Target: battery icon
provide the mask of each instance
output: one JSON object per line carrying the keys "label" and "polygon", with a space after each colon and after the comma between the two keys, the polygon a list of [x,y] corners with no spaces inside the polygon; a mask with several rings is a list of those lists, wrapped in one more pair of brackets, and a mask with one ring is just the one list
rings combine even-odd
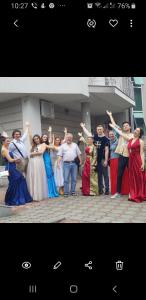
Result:
{"label": "battery icon", "polygon": [[131,6],[132,9],[136,9],[136,4],[134,3],[132,3]]}

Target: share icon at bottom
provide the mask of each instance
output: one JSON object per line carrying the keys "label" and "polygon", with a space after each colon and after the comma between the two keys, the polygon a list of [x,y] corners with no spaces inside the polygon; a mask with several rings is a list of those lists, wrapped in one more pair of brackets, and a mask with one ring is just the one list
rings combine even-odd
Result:
{"label": "share icon at bottom", "polygon": [[92,270],[92,261],[89,261],[89,262],[84,265],[84,266],[90,270]]}

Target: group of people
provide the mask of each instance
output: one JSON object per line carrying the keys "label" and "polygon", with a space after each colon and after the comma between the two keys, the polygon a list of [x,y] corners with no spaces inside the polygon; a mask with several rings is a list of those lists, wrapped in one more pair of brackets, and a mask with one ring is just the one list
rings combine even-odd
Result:
{"label": "group of people", "polygon": [[[80,147],[81,142],[85,145],[85,159],[82,174],[82,185],[81,189],[84,196],[96,196],[104,194],[108,196],[111,192],[111,198],[118,198],[122,195],[128,195],[128,199],[137,202],[141,202],[146,200],[146,178],[144,164],[144,143],[142,139],[143,133],[142,128],[136,128],[132,134],[129,122],[125,121],[122,126],[122,129],[116,124],[111,112],[107,111],[110,123],[109,122],[110,129],[107,137],[104,133],[104,127],[98,124],[95,135],[86,129],[85,124],[81,123],[82,132],[78,133],[79,139],[78,143],[73,143],[73,135],[65,129],[63,138],[52,136],[52,130],[49,126],[49,136],[46,134],[40,136],[36,134],[32,137],[29,123],[26,123],[26,130],[23,137],[18,129],[14,130],[12,136],[12,141],[5,133],[1,137],[2,146],[1,153],[6,165],[6,169],[9,173],[9,183],[4,202],[8,205],[21,205],[33,201],[39,201],[48,198],[59,197],[60,194],[67,198],[69,195],[76,196],[77,173],[79,168],[82,164],[82,157]],[[29,154],[24,143],[28,135],[31,143],[31,147]]]}
{"label": "group of people", "polygon": [[[99,194],[103,194],[103,191],[107,196],[109,193],[109,168],[110,170],[110,190],[112,199],[119,198],[123,195],[128,195],[128,200],[134,201],[138,203],[146,200],[146,176],[145,165],[144,146],[144,142],[142,138],[144,134],[143,130],[140,128],[136,128],[132,134],[131,129],[130,123],[126,121],[122,123],[122,129],[116,124],[112,114],[112,112],[106,111],[106,112],[109,117],[110,121],[109,126],[110,128],[108,137],[106,137],[104,133],[104,129],[102,125],[97,125],[97,132],[92,136],[91,132],[88,131],[83,123],[80,124],[82,128],[84,133],[91,139],[92,138],[94,144],[97,149],[97,168],[91,171],[88,167],[84,168],[83,174],[82,181],[84,181],[84,177],[89,178],[89,173],[92,178],[97,169],[98,178],[98,182]],[[87,192],[83,182],[83,194],[87,194]],[[88,162],[88,154],[86,159]],[[88,153],[88,146],[86,150]],[[92,158],[93,160],[93,154],[91,154]],[[104,185],[102,184],[104,179]]]}
{"label": "group of people", "polygon": [[[75,195],[76,184],[77,166],[75,162],[75,157],[79,159],[81,164],[81,153],[76,143],[73,143],[73,136],[65,130],[65,134],[64,138],[51,136],[51,130],[49,130],[49,137],[45,134],[40,137],[37,133],[32,137],[29,123],[27,121],[25,133],[21,137],[21,132],[17,129],[13,131],[11,141],[5,132],[1,136],[1,141],[2,145],[1,154],[4,160],[8,174],[9,185],[5,197],[5,203],[8,205],[23,205],[32,201],[38,201],[49,198],[54,198],[60,195],[69,196],[69,180],[70,174],[72,179],[71,186],[71,194]],[[28,136],[31,143],[31,148],[28,152],[24,142],[27,138]]]}

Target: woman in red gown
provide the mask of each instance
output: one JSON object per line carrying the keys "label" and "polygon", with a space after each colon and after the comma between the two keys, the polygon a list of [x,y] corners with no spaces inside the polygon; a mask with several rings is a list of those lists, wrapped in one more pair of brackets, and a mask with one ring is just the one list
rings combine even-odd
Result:
{"label": "woman in red gown", "polygon": [[145,187],[144,168],[144,143],[142,139],[141,141],[142,132],[143,132],[141,128],[137,128],[134,132],[134,137],[133,139],[129,141],[128,145],[129,155],[129,185],[130,189],[129,200],[134,201],[138,203],[143,201],[146,200]]}
{"label": "woman in red gown", "polygon": [[[139,203],[145,200],[146,200],[146,185],[144,165],[145,160],[144,159],[144,143],[142,139],[141,138],[143,135],[143,130],[140,128],[136,128],[134,132],[134,138],[129,140],[128,146],[129,156],[129,163],[128,167],[129,173],[129,191],[130,189],[129,195],[129,199],[127,200],[133,201]],[[115,128],[114,128],[116,131],[126,139],[128,139],[127,135],[125,134],[121,131]]]}

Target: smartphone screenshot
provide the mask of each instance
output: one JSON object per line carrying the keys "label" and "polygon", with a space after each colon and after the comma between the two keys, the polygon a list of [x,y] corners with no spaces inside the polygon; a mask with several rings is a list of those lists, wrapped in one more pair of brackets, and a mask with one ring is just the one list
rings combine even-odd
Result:
{"label": "smartphone screenshot", "polygon": [[145,4],[140,1],[124,1],[52,0],[19,1],[8,0],[3,3],[1,10],[1,40],[0,55],[1,59],[0,76],[0,198],[1,256],[1,282],[0,295],[1,299],[12,297],[16,299],[93,299],[123,299],[134,297],[142,300],[145,295],[145,285],[143,273],[145,269],[144,232],[146,220],[146,99],[145,30],[145,19],[143,15]]}

